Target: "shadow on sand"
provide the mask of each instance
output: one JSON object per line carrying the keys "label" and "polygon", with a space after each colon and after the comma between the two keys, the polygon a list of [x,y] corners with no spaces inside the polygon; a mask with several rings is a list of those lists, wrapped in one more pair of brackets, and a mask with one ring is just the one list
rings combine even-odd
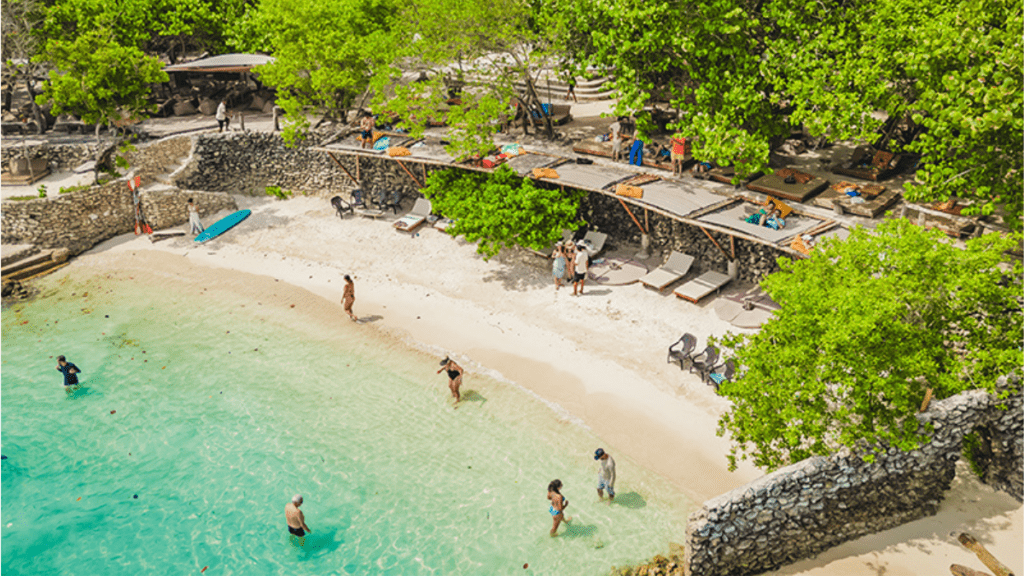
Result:
{"label": "shadow on sand", "polygon": [[468,402],[476,402],[482,405],[487,402],[487,399],[478,392],[474,390],[466,390],[460,391],[461,399],[461,403]]}
{"label": "shadow on sand", "polygon": [[645,499],[638,493],[634,492],[617,494],[612,502],[614,505],[621,506],[631,509],[637,509],[646,507],[647,503]]}
{"label": "shadow on sand", "polygon": [[383,319],[383,317],[379,315],[369,315],[365,316],[359,317],[359,320],[355,323],[359,324],[363,324],[372,323]]}

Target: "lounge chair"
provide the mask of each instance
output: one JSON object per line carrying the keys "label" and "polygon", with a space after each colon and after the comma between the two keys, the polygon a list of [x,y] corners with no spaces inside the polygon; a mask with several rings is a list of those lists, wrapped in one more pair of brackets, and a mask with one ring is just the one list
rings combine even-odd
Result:
{"label": "lounge chair", "polygon": [[355,214],[353,204],[346,202],[339,196],[334,196],[331,200],[331,205],[334,207],[339,218],[343,218],[345,213]]}
{"label": "lounge chair", "polygon": [[697,370],[701,377],[702,382],[707,380],[707,373],[710,373],[718,359],[718,349],[709,344],[699,355],[692,356],[690,366],[690,372]]}
{"label": "lounge chair", "polygon": [[673,292],[677,297],[682,298],[691,302],[697,303],[712,292],[719,290],[732,279],[729,275],[714,271],[708,271],[695,278],[685,283]]}
{"label": "lounge chair", "polygon": [[384,210],[369,208],[366,204],[363,192],[361,189],[355,189],[352,193],[352,199],[351,204],[354,210],[354,213],[362,216],[375,218],[383,216]]}
{"label": "lounge chair", "polygon": [[640,282],[649,287],[662,291],[671,284],[684,277],[688,272],[694,261],[694,257],[680,252],[672,251],[662,266],[639,279]]}
{"label": "lounge chair", "polygon": [[733,377],[735,373],[735,366],[733,360],[729,360],[723,364],[716,367],[709,372],[706,377],[706,383],[713,386],[717,389],[722,382],[730,381]]}
{"label": "lounge chair", "polygon": [[697,338],[689,333],[684,333],[679,340],[671,345],[668,350],[667,359],[668,363],[678,362],[681,370],[688,367],[692,360],[692,354],[696,346]]}
{"label": "lounge chair", "polygon": [[453,225],[455,221],[453,219],[441,217],[432,224],[434,228],[442,231],[446,231],[449,227]]}
{"label": "lounge chair", "polygon": [[602,251],[609,235],[600,232],[592,231],[588,231],[582,240],[589,256],[592,259]]}
{"label": "lounge chair", "polygon": [[403,231],[410,232],[425,222],[431,211],[431,205],[430,201],[424,198],[417,199],[411,211],[393,224],[395,228]]}

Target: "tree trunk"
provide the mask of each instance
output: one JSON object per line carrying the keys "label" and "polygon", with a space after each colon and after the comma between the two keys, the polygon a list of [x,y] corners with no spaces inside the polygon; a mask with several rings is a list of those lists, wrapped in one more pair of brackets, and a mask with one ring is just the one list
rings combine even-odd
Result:
{"label": "tree trunk", "polygon": [[543,121],[547,137],[550,141],[554,139],[554,133],[551,121],[550,114],[545,114],[542,103],[537,93],[532,79],[524,67],[524,76],[530,96],[534,103]]}
{"label": "tree trunk", "polygon": [[30,105],[34,119],[37,125],[37,134],[43,134],[47,127],[45,119],[42,114],[41,109],[35,100],[37,95],[32,85],[32,78],[31,74],[25,74],[25,82],[30,101]]}
{"label": "tree trunk", "polygon": [[13,87],[8,83],[3,91],[2,98],[2,105],[0,108],[4,111],[10,111],[11,109],[13,94]]}

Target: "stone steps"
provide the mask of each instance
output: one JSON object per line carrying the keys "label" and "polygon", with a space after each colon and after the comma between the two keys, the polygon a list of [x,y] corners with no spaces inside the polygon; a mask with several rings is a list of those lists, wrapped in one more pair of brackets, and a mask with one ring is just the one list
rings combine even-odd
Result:
{"label": "stone steps", "polygon": [[61,249],[56,250],[45,250],[39,253],[4,266],[0,270],[0,275],[3,281],[20,280],[26,280],[49,272],[64,265],[67,261],[69,251]]}

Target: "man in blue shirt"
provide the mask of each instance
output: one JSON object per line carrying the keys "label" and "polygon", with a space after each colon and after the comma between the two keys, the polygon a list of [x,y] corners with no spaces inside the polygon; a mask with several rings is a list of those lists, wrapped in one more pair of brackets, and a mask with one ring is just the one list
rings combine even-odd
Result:
{"label": "man in blue shirt", "polygon": [[56,369],[64,374],[64,387],[77,386],[79,383],[77,375],[80,371],[77,366],[66,361],[65,356],[61,355],[57,357],[58,365]]}

